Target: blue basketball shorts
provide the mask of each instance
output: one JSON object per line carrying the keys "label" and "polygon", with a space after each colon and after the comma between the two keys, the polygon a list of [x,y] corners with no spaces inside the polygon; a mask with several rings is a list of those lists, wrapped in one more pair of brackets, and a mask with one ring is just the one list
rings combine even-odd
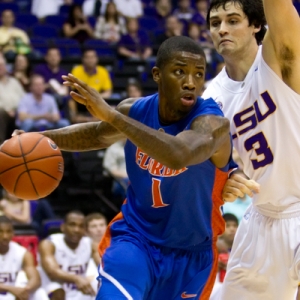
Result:
{"label": "blue basketball shorts", "polygon": [[99,267],[99,275],[100,287],[96,300],[117,300],[122,299],[145,300],[168,300],[191,299],[199,299],[204,300],[208,299],[215,281],[217,270],[217,252],[214,245],[204,250],[186,250],[169,248],[155,245],[127,224],[120,213],[111,223],[99,247],[103,261]]}

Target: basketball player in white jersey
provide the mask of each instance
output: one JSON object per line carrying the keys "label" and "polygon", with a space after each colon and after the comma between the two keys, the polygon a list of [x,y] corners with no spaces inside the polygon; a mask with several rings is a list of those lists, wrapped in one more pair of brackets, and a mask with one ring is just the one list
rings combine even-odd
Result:
{"label": "basketball player in white jersey", "polygon": [[65,220],[61,228],[62,233],[53,234],[39,244],[40,266],[41,264],[40,272],[43,286],[51,300],[77,300],[94,299],[96,292],[92,287],[90,281],[86,276],[86,271],[89,260],[93,257],[97,266],[99,263],[99,257],[97,248],[92,246],[92,242],[90,238],[84,236],[85,231],[84,220],[84,215],[78,211],[72,211],[65,216]]}
{"label": "basketball player in white jersey", "polygon": [[[237,232],[228,265],[222,293],[219,299],[224,300],[240,299],[245,300],[259,299],[268,300],[294,300],[300,278],[300,136],[300,124],[300,20],[291,0],[211,0],[207,19],[214,45],[225,61],[225,67],[213,81],[204,93],[203,98],[213,97],[221,106],[226,117],[230,119],[234,146],[237,150],[244,164],[244,171],[247,176],[260,184],[260,193],[254,195],[253,203],[246,212]],[[239,196],[236,188],[244,190],[243,178],[234,174],[224,194],[225,200],[231,200],[234,195]],[[265,20],[269,26],[266,34]]]}
{"label": "basketball player in white jersey", "polygon": [[[0,216],[0,300],[13,300],[17,298],[19,300],[28,300],[40,285],[40,278],[35,266],[33,255],[23,247],[12,241],[13,235],[13,226],[11,221],[5,216]],[[16,280],[18,275],[21,270],[24,270],[28,281],[24,287],[16,287]]]}

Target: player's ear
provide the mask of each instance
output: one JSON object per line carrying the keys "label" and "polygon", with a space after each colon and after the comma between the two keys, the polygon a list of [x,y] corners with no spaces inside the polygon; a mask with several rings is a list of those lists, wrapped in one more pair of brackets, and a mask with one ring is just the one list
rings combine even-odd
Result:
{"label": "player's ear", "polygon": [[153,79],[157,84],[160,80],[160,76],[161,76],[159,68],[156,66],[155,65],[152,69],[152,73]]}

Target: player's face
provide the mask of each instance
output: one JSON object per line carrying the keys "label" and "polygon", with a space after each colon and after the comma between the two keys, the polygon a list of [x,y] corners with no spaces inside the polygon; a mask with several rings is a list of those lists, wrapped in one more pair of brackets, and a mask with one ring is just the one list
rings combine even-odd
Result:
{"label": "player's face", "polygon": [[84,216],[75,214],[70,214],[65,222],[62,227],[62,230],[65,235],[65,240],[70,243],[73,244],[78,244],[85,233],[84,226]]}
{"label": "player's face", "polygon": [[199,54],[195,54],[182,51],[184,52],[178,52],[173,55],[173,58],[160,69],[156,67],[153,68],[153,78],[158,84],[160,96],[159,113],[162,122],[169,123],[177,121],[186,116],[192,109],[196,103],[198,97],[201,93],[204,84],[205,76],[205,69],[206,65],[205,58]]}
{"label": "player's face", "polygon": [[5,251],[8,249],[9,243],[11,240],[13,236],[13,228],[11,224],[5,223],[1,223],[0,226],[0,252]]}
{"label": "player's face", "polygon": [[210,21],[209,19],[211,36],[216,50],[223,56],[235,54],[239,52],[243,53],[246,48],[252,43],[256,43],[255,37],[255,33],[261,29],[259,28],[255,28],[253,25],[249,26],[249,21],[247,17],[243,11],[241,6],[232,2],[228,2],[225,6],[225,10],[222,6],[212,9],[210,13]]}
{"label": "player's face", "polygon": [[106,221],[103,219],[95,219],[90,221],[87,229],[88,233],[88,234],[94,241],[99,242],[104,234],[107,227]]}

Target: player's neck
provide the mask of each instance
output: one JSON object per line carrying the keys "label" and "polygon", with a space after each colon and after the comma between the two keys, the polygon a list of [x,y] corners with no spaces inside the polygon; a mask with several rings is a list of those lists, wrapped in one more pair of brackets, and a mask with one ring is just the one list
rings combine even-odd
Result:
{"label": "player's neck", "polygon": [[2,246],[4,247],[0,247],[0,255],[4,255],[8,253],[9,249],[9,246]]}
{"label": "player's neck", "polygon": [[227,75],[233,80],[236,81],[243,81],[246,77],[256,57],[258,49],[258,46],[255,47],[251,49],[247,49],[249,50],[240,54],[242,55],[234,55],[225,58],[225,63]]}
{"label": "player's neck", "polygon": [[78,246],[80,244],[76,243],[73,243],[67,240],[66,239],[64,236],[64,240],[66,244],[68,247],[69,248],[72,250],[75,250]]}

